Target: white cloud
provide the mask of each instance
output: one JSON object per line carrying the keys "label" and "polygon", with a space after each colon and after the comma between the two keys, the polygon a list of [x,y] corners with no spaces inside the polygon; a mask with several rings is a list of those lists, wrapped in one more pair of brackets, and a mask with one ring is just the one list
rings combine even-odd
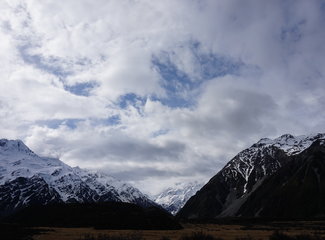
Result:
{"label": "white cloud", "polygon": [[[16,0],[0,2],[0,82],[0,133],[2,137],[21,138],[39,153],[59,156],[68,164],[103,168],[152,192],[156,191],[158,186],[142,186],[147,182],[167,182],[195,178],[209,178],[232,156],[261,137],[274,137],[286,132],[301,134],[324,130],[325,85],[324,6],[321,1],[276,1],[262,2],[257,0],[243,1],[236,0],[218,1],[180,0],[152,1],[147,0],[135,1],[131,0],[31,1]],[[221,76],[204,76],[203,56],[218,56],[239,68],[235,71]],[[156,57],[163,63],[168,62],[177,69],[168,69],[175,79],[165,79],[151,60]],[[123,107],[118,103],[127,93],[133,93],[141,100]],[[78,96],[78,84],[93,82],[87,96]],[[174,71],[184,74],[191,82],[185,82]],[[176,103],[176,97],[190,104],[181,106]],[[112,116],[117,116],[118,124],[109,121]],[[78,119],[72,127],[68,125],[70,119]],[[58,121],[57,126],[52,126],[50,121]],[[76,87],[77,91],[71,91],[70,87]],[[209,68],[218,67],[212,63]]]}

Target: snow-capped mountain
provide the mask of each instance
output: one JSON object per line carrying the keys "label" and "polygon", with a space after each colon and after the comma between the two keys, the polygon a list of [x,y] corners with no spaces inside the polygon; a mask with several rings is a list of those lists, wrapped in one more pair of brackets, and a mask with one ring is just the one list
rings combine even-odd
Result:
{"label": "snow-capped mountain", "polygon": [[196,181],[193,182],[185,183],[178,183],[174,186],[176,187],[171,187],[166,189],[156,196],[154,201],[161,206],[174,215],[177,213],[180,208],[182,208],[189,198],[193,196],[204,184]]}
{"label": "snow-capped mountain", "polygon": [[117,180],[103,173],[86,170],[78,167],[72,168],[58,159],[52,158],[41,157],[37,155],[32,151],[20,140],[14,140],[0,139],[0,216],[5,215],[23,207],[35,204],[46,204],[56,202],[95,202],[116,201],[134,203],[143,206],[157,205],[137,189],[128,184]]}
{"label": "snow-capped mountain", "polygon": [[[289,134],[285,134],[275,139],[270,139],[264,138],[238,154],[226,164],[224,168],[215,175],[196,195],[192,197],[178,213],[179,217],[188,219],[193,218],[210,218],[230,216],[239,216],[243,214],[242,209],[244,205],[249,205],[247,201],[251,201],[251,197],[253,193],[264,187],[264,183],[268,181],[268,179],[290,163],[296,158],[303,158],[303,153],[312,146],[316,142],[321,141],[325,139],[325,134],[317,134],[305,136],[293,136]],[[260,213],[255,212],[254,215],[262,215],[264,206],[261,206]],[[253,214],[248,209],[245,213],[249,215],[248,213]],[[319,169],[320,173],[323,170]]]}
{"label": "snow-capped mountain", "polygon": [[[257,181],[267,175],[271,175],[281,167],[286,162],[281,162],[279,155],[284,154],[287,156],[295,155],[300,153],[307,148],[316,140],[325,138],[325,134],[319,134],[304,136],[295,136],[288,134],[283,135],[274,139],[263,138],[249,148],[241,152],[237,155],[226,165],[222,171],[222,174],[225,179],[238,180],[244,180],[243,188],[238,192],[241,196],[243,194],[248,190],[250,190]],[[278,152],[279,149],[283,151],[279,152]],[[254,181],[252,178],[254,175]]]}

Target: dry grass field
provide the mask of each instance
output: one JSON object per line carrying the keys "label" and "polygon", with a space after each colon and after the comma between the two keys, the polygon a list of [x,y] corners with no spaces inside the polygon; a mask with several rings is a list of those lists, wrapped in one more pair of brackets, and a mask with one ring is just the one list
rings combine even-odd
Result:
{"label": "dry grass field", "polygon": [[316,234],[319,236],[325,237],[325,222],[321,221],[302,221],[298,222],[273,222],[268,224],[242,225],[231,225],[209,224],[184,224],[184,229],[178,230],[163,231],[147,230],[136,231],[132,230],[98,230],[90,228],[51,228],[39,235],[34,235],[33,240],[77,240],[84,239],[85,234],[91,234],[97,237],[99,234],[112,235],[122,235],[139,234],[146,240],[161,240],[164,236],[172,240],[180,239],[181,236],[188,235],[194,232],[204,232],[217,238],[221,238],[225,240],[242,240],[250,238],[253,239],[262,239],[260,240],[268,239],[271,234],[275,231],[280,231],[286,234],[291,235],[309,234],[313,235]]}

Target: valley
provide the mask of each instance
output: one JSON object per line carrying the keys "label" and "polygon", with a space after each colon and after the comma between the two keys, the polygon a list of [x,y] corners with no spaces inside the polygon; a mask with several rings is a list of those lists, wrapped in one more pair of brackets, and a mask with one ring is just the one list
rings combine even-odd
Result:
{"label": "valley", "polygon": [[325,237],[325,221],[276,221],[274,222],[249,224],[251,223],[217,224],[193,224],[189,223],[183,224],[184,229],[178,230],[143,230],[139,231],[129,230],[96,230],[92,228],[41,228],[41,230],[48,230],[39,235],[34,235],[34,240],[81,240],[85,235],[90,234],[94,236],[102,235],[117,236],[126,236],[135,235],[140,236],[145,240],[160,240],[164,237],[173,240],[177,240],[186,235],[189,235],[194,232],[202,232],[210,235],[216,238],[220,238],[225,240],[254,239],[267,240],[276,230],[291,236],[304,234],[311,235],[317,234],[317,236]]}

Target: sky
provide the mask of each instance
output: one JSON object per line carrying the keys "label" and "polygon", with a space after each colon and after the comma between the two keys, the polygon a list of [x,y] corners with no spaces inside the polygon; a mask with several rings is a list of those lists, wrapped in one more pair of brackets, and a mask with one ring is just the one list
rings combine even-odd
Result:
{"label": "sky", "polygon": [[36,153],[43,156],[57,157],[69,165],[103,171],[117,178],[131,183],[147,194],[155,194],[164,188],[179,182],[206,181],[219,171],[238,152],[264,137],[274,138],[286,133],[300,135],[325,131],[325,1],[321,0],[86,0],[6,0],[0,0],[0,138],[20,139]]}

